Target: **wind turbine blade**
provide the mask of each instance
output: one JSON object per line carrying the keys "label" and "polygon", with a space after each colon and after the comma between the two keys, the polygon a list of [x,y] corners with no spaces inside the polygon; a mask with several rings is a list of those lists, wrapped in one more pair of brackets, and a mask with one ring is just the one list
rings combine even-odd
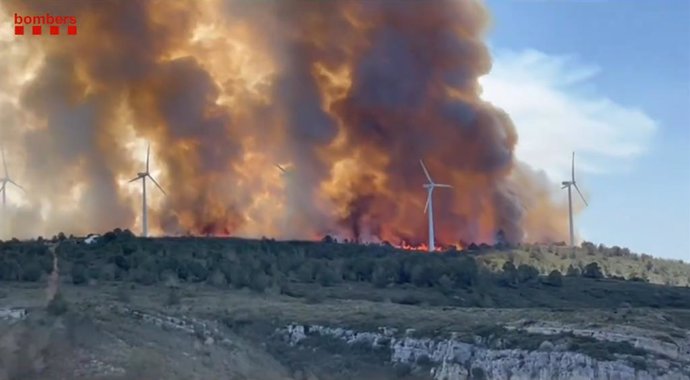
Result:
{"label": "wind turbine blade", "polygon": [[429,191],[428,194],[426,202],[424,209],[424,213],[426,214],[427,212],[431,197],[431,191]]}
{"label": "wind turbine blade", "polygon": [[127,182],[131,182],[130,183],[138,180],[142,177],[138,176],[134,178]]}
{"label": "wind turbine blade", "polygon": [[575,187],[582,200],[585,204],[587,207],[588,205],[588,204],[581,192],[578,186],[576,185],[578,184],[574,184]]}
{"label": "wind turbine blade", "polygon": [[5,157],[5,150],[3,145],[2,150],[2,157],[3,165],[4,169],[5,177],[9,177],[6,160]]}
{"label": "wind turbine blade", "polygon": [[147,144],[147,148],[146,163],[146,173],[149,173],[149,167],[150,149],[150,144]]}
{"label": "wind turbine blade", "polygon": [[26,193],[26,190],[21,186],[11,179],[8,179],[8,182],[12,184],[21,190]]}
{"label": "wind turbine blade", "polygon": [[429,182],[433,184],[433,180],[431,178],[429,173],[422,160],[420,158],[420,161],[419,161],[424,172]]}
{"label": "wind turbine blade", "polygon": [[281,172],[286,173],[287,173],[287,172],[281,165],[277,164],[275,165]]}
{"label": "wind turbine blade", "polygon": [[571,169],[571,180],[574,184],[575,182],[574,169],[574,165],[575,153],[573,150],[572,154]]}
{"label": "wind turbine blade", "polygon": [[151,175],[147,175],[160,190],[163,194],[167,196],[167,194],[159,184]]}
{"label": "wind turbine blade", "polygon": [[452,186],[447,184],[435,184],[432,186],[436,187],[451,188],[452,188]]}

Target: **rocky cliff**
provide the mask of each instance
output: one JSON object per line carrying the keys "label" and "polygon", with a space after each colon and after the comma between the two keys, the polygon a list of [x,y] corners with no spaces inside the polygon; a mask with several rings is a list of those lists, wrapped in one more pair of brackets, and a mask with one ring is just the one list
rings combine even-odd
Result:
{"label": "rocky cliff", "polygon": [[[477,336],[470,342],[461,341],[457,336],[441,339],[414,337],[414,332],[409,330],[402,334],[393,329],[383,328],[376,332],[359,332],[341,328],[315,325],[309,326],[294,324],[278,331],[292,346],[299,346],[307,337],[316,335],[336,338],[347,344],[365,344],[390,350],[390,362],[410,365],[420,370],[428,370],[430,375],[436,380],[456,380],[477,378],[500,379],[541,379],[545,380],[576,379],[637,379],[641,380],[664,379],[690,379],[690,367],[687,352],[661,358],[668,350],[661,352],[654,348],[665,347],[660,341],[653,344],[651,340],[642,340],[640,346],[649,350],[638,353],[642,356],[615,354],[615,360],[598,360],[586,354],[569,350],[564,345],[551,342],[550,337],[557,333],[553,330],[543,336],[544,340],[537,350],[513,349],[497,349],[492,347],[488,339]],[[622,338],[616,335],[591,334],[601,340]]]}

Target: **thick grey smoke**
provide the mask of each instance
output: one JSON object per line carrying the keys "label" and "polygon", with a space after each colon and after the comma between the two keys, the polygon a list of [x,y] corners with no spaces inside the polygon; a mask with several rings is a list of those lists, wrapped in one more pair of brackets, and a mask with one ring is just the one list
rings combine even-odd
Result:
{"label": "thick grey smoke", "polygon": [[[462,241],[491,242],[499,230],[511,241],[520,241],[528,234],[554,240],[562,232],[549,220],[554,207],[543,184],[526,168],[518,168],[513,152],[518,137],[508,115],[480,99],[477,79],[491,69],[490,57],[483,39],[489,15],[479,1],[263,1],[231,0],[163,2],[132,0],[50,2],[10,0],[3,6],[5,13],[74,15],[78,18],[79,36],[31,41],[25,48],[43,59],[33,78],[21,84],[18,106],[2,103],[14,128],[19,128],[23,117],[30,117],[36,126],[15,135],[26,153],[24,174],[32,189],[38,189],[12,218],[21,229],[39,219],[42,230],[78,232],[136,225],[140,199],[124,182],[142,168],[131,147],[132,139],[149,140],[169,197],[154,196],[152,225],[166,233],[278,235],[284,237],[314,237],[329,231],[357,239],[421,242],[425,237],[423,174],[417,161],[423,159],[437,181],[453,184],[454,190],[435,193],[438,239],[447,243]],[[282,179],[274,167],[276,163],[291,165],[291,180]],[[57,206],[77,203],[79,207],[62,210]]]}

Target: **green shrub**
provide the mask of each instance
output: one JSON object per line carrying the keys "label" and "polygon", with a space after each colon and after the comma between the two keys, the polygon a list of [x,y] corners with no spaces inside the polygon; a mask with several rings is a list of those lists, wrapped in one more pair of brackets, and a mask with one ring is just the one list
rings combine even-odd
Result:
{"label": "green shrub", "polygon": [[49,303],[47,307],[47,313],[54,315],[62,315],[68,311],[68,304],[62,295],[59,291]]}
{"label": "green shrub", "polygon": [[482,368],[478,367],[473,367],[471,370],[471,375],[470,379],[473,380],[486,380],[487,378],[485,371]]}
{"label": "green shrub", "polygon": [[118,255],[114,257],[113,261],[116,266],[121,269],[125,271],[127,271],[130,269],[130,265],[128,260],[123,256],[122,255]]}
{"label": "green shrub", "polygon": [[518,283],[518,273],[517,269],[512,262],[508,261],[503,264],[502,271],[500,281],[499,281],[501,285],[508,286],[513,285]]}
{"label": "green shrub", "polygon": [[249,287],[251,283],[251,279],[250,277],[251,273],[245,268],[239,265],[234,265],[231,270],[231,281],[233,285],[237,288]]}
{"label": "green shrub", "polygon": [[599,279],[604,277],[602,272],[597,262],[592,262],[586,266],[585,267],[582,273],[583,277]]}
{"label": "green shrub", "polygon": [[251,280],[250,289],[259,292],[263,292],[269,286],[271,281],[269,277],[262,271],[258,271],[253,272]]}
{"label": "green shrub", "polygon": [[325,300],[325,296],[321,293],[317,291],[311,291],[305,296],[306,303],[311,304],[320,304],[324,302]]}
{"label": "green shrub", "polygon": [[166,307],[167,306],[171,306],[178,305],[181,303],[181,297],[179,291],[179,289],[175,288],[169,288],[165,302]]}
{"label": "green shrub", "polygon": [[411,373],[412,372],[412,368],[409,364],[405,363],[396,363],[394,368],[396,376],[399,378],[404,378],[408,377]]}
{"label": "green shrub", "polygon": [[52,256],[51,256],[47,254],[38,258],[38,263],[40,266],[42,270],[42,272],[48,273],[48,274],[52,273],[53,267],[53,261]]}
{"label": "green shrub", "polygon": [[158,282],[158,278],[157,274],[142,268],[138,268],[133,271],[132,275],[135,282],[144,285],[152,285]]}
{"label": "green shrub", "polygon": [[479,268],[475,260],[471,257],[462,257],[455,259],[451,258],[447,259],[444,257],[445,260],[450,260],[449,267],[456,285],[460,287],[469,287],[477,284],[479,277]]}
{"label": "green shrub", "polygon": [[39,281],[41,277],[43,272],[41,266],[36,262],[29,262],[24,265],[22,273],[22,281],[34,282]]}
{"label": "green shrub", "polygon": [[219,270],[215,270],[209,277],[207,281],[209,284],[218,287],[224,287],[227,285],[227,281],[225,275]]}
{"label": "green shrub", "polygon": [[420,261],[412,268],[411,275],[411,282],[415,285],[419,287],[423,287],[432,286],[437,278],[435,274],[433,263],[428,263]]}
{"label": "green shrub", "polygon": [[520,283],[524,283],[532,281],[537,279],[539,275],[538,269],[530,265],[525,264],[521,264],[517,269],[518,280]]}
{"label": "green shrub", "polygon": [[566,274],[567,277],[579,277],[581,276],[581,272],[579,268],[575,267],[571,264],[568,268]]}
{"label": "green shrub", "polygon": [[116,297],[118,301],[126,303],[129,303],[131,300],[130,292],[127,286],[125,285],[119,285],[116,292]]}
{"label": "green shrub", "polygon": [[374,271],[373,273],[372,280],[374,286],[378,288],[383,288],[387,287],[390,283],[390,279],[387,272],[386,271],[383,267],[377,267]]}
{"label": "green shrub", "polygon": [[314,281],[314,276],[315,268],[313,262],[307,261],[297,270],[297,279],[302,282],[310,283]]}
{"label": "green shrub", "polygon": [[86,283],[88,279],[86,267],[82,264],[78,263],[72,266],[71,271],[71,275],[73,284],[78,285]]}
{"label": "green shrub", "polygon": [[208,270],[197,260],[188,260],[186,264],[192,277],[190,280],[194,282],[201,282],[206,281],[209,274]]}
{"label": "green shrub", "polygon": [[338,279],[334,269],[327,265],[323,265],[320,269],[317,274],[317,280],[321,286],[327,287],[331,286],[336,283]]}
{"label": "green shrub", "polygon": [[100,279],[104,281],[112,281],[116,279],[116,272],[121,269],[119,269],[116,265],[112,263],[108,263],[101,267],[98,272],[99,278]]}
{"label": "green shrub", "polygon": [[544,282],[545,284],[557,287],[561,287],[563,284],[562,275],[560,271],[554,270],[549,273]]}
{"label": "green shrub", "polygon": [[438,286],[441,288],[442,292],[446,293],[447,294],[452,291],[454,287],[454,283],[453,282],[450,278],[449,276],[444,274],[438,281]]}
{"label": "green shrub", "polygon": [[641,371],[645,371],[648,369],[648,365],[645,359],[644,358],[636,357],[630,357],[629,360],[631,364],[636,370]]}
{"label": "green shrub", "polygon": [[432,366],[434,364],[431,360],[428,355],[423,354],[416,358],[416,364],[421,367],[427,368]]}
{"label": "green shrub", "polygon": [[12,259],[6,259],[0,262],[0,279],[6,281],[17,281],[21,279],[22,275],[22,269],[16,260]]}
{"label": "green shrub", "polygon": [[392,302],[405,305],[418,305],[422,303],[422,301],[419,297],[412,295],[409,294],[399,298],[394,298]]}
{"label": "green shrub", "polygon": [[93,279],[100,280],[102,276],[101,271],[101,267],[97,266],[93,266],[88,269],[87,274],[88,272],[87,276],[89,279]]}
{"label": "green shrub", "polygon": [[371,282],[372,277],[374,269],[374,260],[369,257],[363,257],[361,256],[356,259],[353,259],[351,270],[353,273],[354,280],[357,281]]}

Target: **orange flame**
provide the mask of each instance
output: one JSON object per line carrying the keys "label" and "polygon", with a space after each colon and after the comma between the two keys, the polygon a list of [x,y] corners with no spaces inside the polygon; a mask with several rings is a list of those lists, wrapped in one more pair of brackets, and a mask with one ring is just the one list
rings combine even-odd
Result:
{"label": "orange flame", "polygon": [[[421,251],[428,252],[429,250],[428,244],[424,243],[416,244],[411,244],[404,240],[397,245],[392,245],[399,249],[413,251]],[[435,248],[434,252],[445,252],[449,250],[454,250],[461,251],[463,248],[461,244],[457,243],[458,244],[445,245],[439,244],[435,244]]]}
{"label": "orange flame", "polygon": [[[30,192],[7,213],[12,236],[51,235],[60,231],[79,234],[123,228],[141,231],[141,188],[126,182],[141,168],[144,151],[130,146],[151,144],[155,175],[169,195],[150,190],[149,229],[158,234],[230,235],[248,237],[268,236],[302,239],[331,234],[359,241],[423,241],[426,234],[424,176],[417,161],[423,159],[434,180],[454,187],[434,194],[437,252],[451,248],[453,240],[494,244],[497,231],[504,230],[506,241],[561,240],[568,234],[563,211],[550,200],[549,184],[540,182],[532,169],[521,166],[514,156],[517,132],[506,112],[482,100],[478,78],[490,72],[491,58],[484,42],[490,16],[480,1],[247,1],[243,0],[115,1],[71,1],[3,0],[0,4],[0,20],[14,15],[75,15],[80,33],[69,38],[17,38],[0,42],[7,52],[0,60],[0,90],[3,133],[14,173],[27,188],[52,190]],[[400,243],[401,249],[426,250],[426,244]],[[274,164],[288,164],[290,173],[279,173]]]}

